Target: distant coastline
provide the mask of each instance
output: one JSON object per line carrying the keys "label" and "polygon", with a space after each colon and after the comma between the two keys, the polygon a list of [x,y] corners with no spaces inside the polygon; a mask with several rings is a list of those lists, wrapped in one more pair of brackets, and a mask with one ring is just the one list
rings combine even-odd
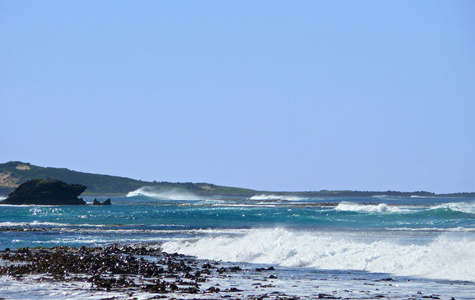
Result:
{"label": "distant coastline", "polygon": [[264,191],[242,188],[215,185],[210,183],[195,183],[187,182],[183,183],[177,182],[155,181],[151,182],[116,176],[87,173],[75,171],[63,168],[42,167],[19,161],[11,161],[6,163],[0,164],[0,196],[6,196],[22,183],[32,179],[56,179],[64,181],[68,183],[85,185],[89,188],[81,195],[88,196],[98,196],[102,195],[115,196],[121,196],[146,186],[152,187],[156,189],[167,190],[173,190],[192,193],[199,196],[244,197],[252,197],[257,195],[310,197],[372,197],[376,196],[425,197],[471,197],[475,198],[475,192],[466,192],[442,194],[437,194],[425,191],[406,192],[396,191],[362,191],[342,190],[332,191],[328,190],[312,191],[291,192],[281,191]]}

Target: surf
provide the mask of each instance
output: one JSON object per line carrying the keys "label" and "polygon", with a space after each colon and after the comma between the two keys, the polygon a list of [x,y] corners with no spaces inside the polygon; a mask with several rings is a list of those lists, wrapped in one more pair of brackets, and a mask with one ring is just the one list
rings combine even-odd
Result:
{"label": "surf", "polygon": [[475,251],[475,239],[471,238],[442,235],[426,243],[411,243],[406,240],[382,239],[364,240],[342,235],[292,231],[282,228],[273,229],[252,229],[247,234],[239,236],[223,235],[212,237],[204,237],[196,240],[182,241],[170,241],[162,245],[164,251],[180,253],[206,259],[264,264],[273,264],[288,267],[301,267],[334,270],[354,270],[378,273],[386,273],[404,276],[414,276],[435,279],[470,281],[475,281]]}
{"label": "surf", "polygon": [[475,202],[470,203],[464,202],[450,202],[452,203],[447,203],[439,205],[433,206],[430,208],[433,210],[448,211],[457,212],[461,212],[467,214],[475,215]]}
{"label": "surf", "polygon": [[190,192],[184,190],[174,189],[164,189],[156,188],[148,186],[144,186],[136,190],[127,193],[126,197],[130,198],[131,197],[143,196],[154,199],[159,200],[202,200],[202,198]]}
{"label": "surf", "polygon": [[249,198],[249,200],[255,200],[259,201],[274,200],[293,201],[300,201],[308,199],[306,198],[296,196],[284,195],[262,194],[258,194],[260,195],[255,195]]}
{"label": "surf", "polygon": [[362,204],[347,202],[340,202],[334,209],[335,211],[346,212],[371,212],[369,213],[376,212],[381,213],[383,212],[387,213],[396,212],[400,212],[405,211],[397,207],[392,206],[388,206],[388,205],[383,203],[377,204]]}

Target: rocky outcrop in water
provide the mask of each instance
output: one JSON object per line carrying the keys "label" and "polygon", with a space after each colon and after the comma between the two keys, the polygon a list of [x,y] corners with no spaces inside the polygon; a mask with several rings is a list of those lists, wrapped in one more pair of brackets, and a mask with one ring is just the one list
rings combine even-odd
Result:
{"label": "rocky outcrop in water", "polygon": [[110,198],[108,199],[103,202],[101,202],[96,199],[95,198],[92,205],[98,206],[107,205],[111,205],[111,200]]}
{"label": "rocky outcrop in water", "polygon": [[88,187],[77,184],[69,184],[59,180],[45,179],[33,179],[22,184],[11,193],[8,198],[0,202],[0,204],[25,205],[85,205],[86,203],[84,200],[77,197]]}

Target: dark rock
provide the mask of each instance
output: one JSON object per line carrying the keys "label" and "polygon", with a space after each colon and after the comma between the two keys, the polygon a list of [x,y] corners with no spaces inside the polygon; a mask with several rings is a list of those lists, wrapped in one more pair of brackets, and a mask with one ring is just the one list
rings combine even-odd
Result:
{"label": "dark rock", "polygon": [[242,292],[243,290],[238,289],[234,287],[231,287],[231,288],[224,290],[227,292]]}
{"label": "dark rock", "polygon": [[108,199],[101,203],[101,202],[96,199],[95,198],[92,205],[98,205],[96,206],[107,205],[111,205],[111,200],[110,198]]}
{"label": "dark rock", "polygon": [[8,198],[0,202],[0,204],[27,205],[85,205],[86,203],[83,199],[77,198],[88,187],[77,184],[68,184],[60,180],[42,179],[33,179],[22,184],[11,193]]}
{"label": "dark rock", "polygon": [[220,292],[220,289],[214,286],[211,287],[206,290],[207,293],[216,293]]}
{"label": "dark rock", "polygon": [[272,266],[268,268],[256,268],[257,273],[258,272],[267,271],[272,271],[276,269]]}
{"label": "dark rock", "polygon": [[319,294],[318,294],[317,298],[322,299],[341,299],[341,297],[337,297],[330,294],[327,294],[321,293]]}
{"label": "dark rock", "polygon": [[201,267],[207,269],[212,269],[213,267],[211,264],[207,263],[206,263]]}
{"label": "dark rock", "polygon": [[390,278],[385,278],[380,280],[378,281],[396,281],[394,279]]}

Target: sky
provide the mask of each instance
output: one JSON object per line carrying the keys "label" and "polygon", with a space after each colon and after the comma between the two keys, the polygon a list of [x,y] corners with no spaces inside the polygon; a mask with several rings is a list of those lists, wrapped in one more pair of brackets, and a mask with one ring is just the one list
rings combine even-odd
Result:
{"label": "sky", "polygon": [[309,191],[328,190],[466,192],[475,192],[475,10],[475,1],[93,1],[0,1],[0,162],[21,161],[45,167],[59,167],[84,172],[123,176],[146,181],[199,182],[272,191]]}

